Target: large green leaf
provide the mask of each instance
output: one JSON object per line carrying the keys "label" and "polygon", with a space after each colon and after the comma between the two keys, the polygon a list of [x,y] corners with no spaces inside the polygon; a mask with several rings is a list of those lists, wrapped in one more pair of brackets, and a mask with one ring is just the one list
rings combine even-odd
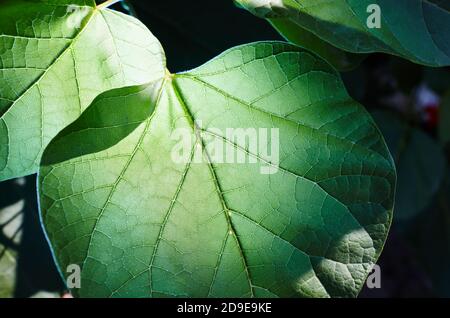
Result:
{"label": "large green leaf", "polygon": [[[151,84],[116,90],[100,95],[80,118],[61,132],[45,150],[39,176],[42,220],[62,272],[70,263],[82,266],[82,289],[72,291],[79,296],[115,297],[210,296],[303,297],[356,296],[383,247],[391,221],[396,176],[393,162],[381,134],[366,111],[348,96],[338,74],[325,62],[301,48],[281,42],[261,42],[233,48],[199,68],[186,73],[165,76]],[[245,138],[234,138],[224,132],[230,128],[253,129],[279,129],[279,162],[263,150],[274,145],[276,140],[259,139],[259,149],[252,148]],[[220,163],[213,148],[220,142],[227,149],[248,157],[245,163]],[[173,154],[178,153],[179,141],[174,136],[179,130],[196,142],[185,151],[187,161],[177,161]],[[263,174],[261,168],[272,168],[271,174]]]}
{"label": "large green leaf", "polygon": [[346,52],[326,42],[311,32],[299,26],[293,22],[287,19],[279,18],[268,19],[271,25],[287,40],[315,53],[327,61],[337,69],[341,71],[347,71],[353,69],[360,64],[360,63],[365,57],[365,55]]}
{"label": "large green leaf", "polygon": [[51,139],[63,128],[76,119],[98,94],[112,88],[145,83],[161,76],[164,71],[160,66],[164,57],[159,44],[145,27],[134,18],[109,10],[96,8],[94,1],[83,0],[73,1],[42,1],[8,0],[0,3],[0,180],[31,174],[37,171],[42,151]]}
{"label": "large green leaf", "polygon": [[[349,52],[360,53],[383,52],[403,57],[417,63],[432,66],[450,66],[450,14],[447,10],[450,4],[449,0],[431,2],[427,0],[332,0],[234,0],[240,5],[256,15],[261,17],[289,23],[290,32],[296,32],[296,28],[305,29],[339,49]],[[367,24],[369,6],[374,4],[379,6],[381,10],[381,28],[369,28]]]}

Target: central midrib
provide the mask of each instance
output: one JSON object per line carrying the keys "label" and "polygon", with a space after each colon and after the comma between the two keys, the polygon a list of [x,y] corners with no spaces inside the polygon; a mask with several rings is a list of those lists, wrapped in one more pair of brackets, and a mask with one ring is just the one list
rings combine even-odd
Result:
{"label": "central midrib", "polygon": [[[226,236],[223,240],[228,240],[228,236],[232,235],[236,242],[246,275],[248,281],[251,297],[254,297],[254,286],[252,282],[247,259],[243,250],[242,245],[240,241],[235,228],[232,222],[230,214],[231,211],[227,204],[222,191],[219,181],[204,143],[203,139],[200,138],[201,146],[204,151],[209,169],[214,182],[215,188],[221,202],[224,214],[227,222],[228,228]],[[180,105],[183,111],[190,121],[191,127],[195,132],[198,129],[195,125],[195,119],[188,107],[180,89],[176,81],[176,75],[174,75],[171,82],[172,87]],[[216,276],[215,273],[212,279],[214,280]],[[220,260],[222,255],[219,255],[219,262]],[[223,247],[221,251],[223,254]]]}

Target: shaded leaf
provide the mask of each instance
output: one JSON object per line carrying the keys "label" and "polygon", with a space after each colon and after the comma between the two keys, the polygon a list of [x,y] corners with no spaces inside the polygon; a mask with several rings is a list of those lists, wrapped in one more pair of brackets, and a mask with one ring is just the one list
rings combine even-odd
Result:
{"label": "shaded leaf", "polygon": [[[263,18],[286,21],[289,25],[290,32],[297,32],[297,24],[300,32],[304,29],[310,32],[341,50],[354,53],[363,53],[382,52],[396,55],[417,63],[430,66],[450,66],[450,47],[449,43],[450,25],[450,14],[447,10],[450,2],[447,0],[431,2],[424,0],[332,0],[234,0],[240,5],[254,14]],[[381,10],[381,28],[368,28],[367,21],[372,11],[368,12],[369,5],[378,5]]]}
{"label": "shaded leaf", "polygon": [[436,297],[450,297],[450,223],[450,174],[445,173],[446,179],[437,195],[432,207],[419,217],[412,225],[407,237],[414,247],[418,256],[418,260],[422,267],[428,272],[431,279],[434,292]]}
{"label": "shaded leaf", "polygon": [[353,69],[358,66],[365,57],[365,55],[359,54],[354,54],[341,50],[334,46],[324,41],[311,32],[301,27],[289,20],[281,18],[276,18],[272,19],[268,19],[272,26],[287,40],[293,43],[311,51],[317,54],[328,62],[337,69],[341,71],[348,71]]}
{"label": "shaded leaf", "polygon": [[394,221],[404,221],[409,220],[416,216],[427,207],[438,190],[440,186],[445,169],[445,158],[439,144],[425,133],[411,126],[407,122],[402,121],[393,114],[386,111],[378,111],[373,113],[374,118],[386,139],[389,147],[396,161],[398,177]]}

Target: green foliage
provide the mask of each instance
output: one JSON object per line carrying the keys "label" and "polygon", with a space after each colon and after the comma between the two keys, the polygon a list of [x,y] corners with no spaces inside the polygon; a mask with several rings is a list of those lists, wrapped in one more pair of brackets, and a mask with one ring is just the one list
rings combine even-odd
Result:
{"label": "green foliage", "polygon": [[[323,48],[332,44],[338,50],[355,53],[362,53],[383,52],[399,56],[419,64],[430,66],[450,66],[450,50],[448,34],[450,34],[450,15],[448,8],[450,4],[448,0],[431,2],[426,0],[331,0],[234,0],[241,6],[258,16],[276,22],[275,26],[281,22],[285,27],[278,30],[294,43],[313,50],[339,69],[345,69],[347,64],[344,53],[335,53],[330,59]],[[368,28],[367,21],[373,11],[368,10],[369,6],[376,4],[381,10],[381,23],[380,28]],[[298,32],[299,36],[289,36]],[[307,31],[313,35],[306,35]]]}
{"label": "green foliage", "polygon": [[[64,269],[70,264],[82,264],[82,289],[73,291],[79,296],[154,296],[210,296],[303,297],[356,296],[382,249],[391,220],[396,178],[393,162],[381,135],[367,112],[349,97],[338,74],[326,63],[300,48],[279,42],[261,42],[234,48],[193,71],[173,75],[168,73],[148,85],[112,91],[99,96],[81,118],[62,131],[50,144],[44,154],[39,177],[42,218],[60,267]],[[242,140],[234,140],[224,133],[226,128],[278,128],[280,138],[280,167],[272,174],[261,174],[261,167],[277,167],[267,154],[256,152]],[[222,163],[212,160],[216,141],[223,141],[239,154],[249,154],[257,163]],[[195,141],[189,149],[187,162],[175,163],[172,156],[178,142],[171,137],[181,128]],[[131,118],[127,126],[122,116],[129,111]],[[203,159],[199,162],[192,160],[197,154]]]}
{"label": "green foliage", "polygon": [[425,133],[418,129],[401,120],[389,112],[378,111],[372,114],[386,139],[391,152],[395,159],[397,168],[398,180],[395,208],[395,220],[399,222],[411,220],[426,208],[430,204],[431,200],[439,189],[445,172],[446,160],[442,151],[438,143]]}
{"label": "green foliage", "polygon": [[[234,47],[193,71],[172,74],[167,70],[165,54],[158,40],[138,20],[96,4],[93,0],[1,0],[0,19],[0,181],[39,172],[39,197],[43,224],[62,274],[71,263],[82,267],[82,288],[72,292],[80,297],[201,297],[356,297],[383,247],[392,219],[395,196],[395,224],[401,224],[402,235],[409,235],[440,294],[448,295],[449,236],[449,182],[442,184],[446,163],[441,147],[448,146],[450,121],[449,94],[443,98],[438,133],[440,144],[422,130],[386,112],[373,113],[395,158],[392,158],[379,129],[363,107],[350,98],[337,72],[355,69],[370,52],[382,52],[402,57],[391,74],[367,63],[348,76],[349,91],[377,108],[381,102],[405,112],[408,95],[422,80],[440,96],[448,89],[449,69],[433,70],[421,66],[450,66],[450,0],[234,0],[239,5],[269,22],[266,29],[296,45],[280,42],[260,42]],[[161,29],[153,30],[158,35],[176,34],[164,47],[177,47],[168,56],[180,68],[199,63],[232,45],[207,26],[219,20],[197,1],[167,19]],[[17,295],[17,282],[28,276],[17,267],[22,239],[15,236],[26,209],[17,201],[0,209],[0,298]],[[247,139],[231,138],[225,130],[234,128],[245,131],[279,129],[280,160],[250,145]],[[262,30],[237,23],[225,29],[228,34],[238,33],[237,43],[253,41],[244,35],[246,31],[256,38],[271,38]],[[245,163],[215,162],[217,142],[248,159]],[[183,162],[174,161],[174,149],[180,150],[180,141],[173,137],[181,130],[192,142]],[[368,5],[377,4],[381,7],[381,28],[367,27]],[[173,8],[162,7],[148,11],[151,20],[164,20]],[[379,80],[379,89],[366,96],[357,86],[372,85],[373,78]],[[209,13],[187,22],[182,19],[203,10]],[[258,146],[271,149],[274,141],[260,140]],[[425,214],[432,205],[440,205],[433,213]],[[33,287],[26,297],[42,289]],[[1,189],[2,200],[10,195]]]}
{"label": "green foliage", "polygon": [[423,267],[429,274],[436,296],[443,297],[450,297],[450,287],[448,283],[450,280],[450,230],[450,175],[447,170],[441,189],[436,196],[437,197],[433,205],[433,209],[419,216],[408,233],[408,238],[412,243],[419,257],[420,262]]}
{"label": "green foliage", "polygon": [[51,139],[63,128],[76,119],[98,94],[113,88],[145,83],[162,75],[155,71],[161,63],[162,56],[159,44],[146,28],[136,19],[111,10],[100,10],[95,7],[94,1],[61,1],[57,4],[53,1],[42,0],[36,1],[13,0],[2,2],[0,15],[0,181],[37,172],[42,152]]}

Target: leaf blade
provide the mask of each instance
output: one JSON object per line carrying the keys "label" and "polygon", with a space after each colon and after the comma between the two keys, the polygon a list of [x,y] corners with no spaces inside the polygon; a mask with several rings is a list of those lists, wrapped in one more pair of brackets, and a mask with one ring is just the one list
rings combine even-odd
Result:
{"label": "leaf blade", "polygon": [[[12,26],[16,25],[14,18],[2,19],[0,40],[3,49],[0,53],[3,58],[0,71],[3,75],[1,81],[0,97],[1,133],[9,139],[1,146],[2,169],[0,173],[0,181],[36,172],[43,149],[54,136],[69,123],[76,119],[99,93],[116,87],[133,85],[150,81],[164,72],[163,54],[159,43],[143,25],[135,19],[107,9],[101,11],[92,6],[82,7],[76,6],[72,8],[75,4],[92,3],[81,1],[68,1],[63,5],[48,4],[44,1],[27,5],[27,13],[18,24],[16,30]],[[25,5],[20,0],[2,6],[2,13],[6,16]],[[35,31],[29,31],[31,23],[41,26]],[[125,35],[123,29],[131,31],[133,36]],[[23,122],[27,123],[26,130]],[[48,33],[44,27],[48,27]]]}
{"label": "leaf blade", "polygon": [[[155,109],[151,116],[123,140],[98,152],[84,153],[59,162],[44,163],[40,170],[40,200],[44,224],[61,268],[73,263],[82,265],[82,290],[74,291],[80,297],[159,297],[163,296],[214,297],[247,297],[251,296],[308,297],[355,296],[382,249],[391,220],[395,173],[391,157],[377,128],[363,108],[349,98],[337,73],[325,62],[297,47],[279,42],[261,42],[234,48],[199,68],[186,73],[165,76],[158,99],[148,98]],[[235,140],[216,132],[228,128],[255,128],[278,128],[282,137],[279,171],[271,175],[260,174],[260,168],[277,166],[268,154],[251,152],[242,140]],[[233,147],[237,154],[249,154],[257,163],[229,164],[214,161],[211,145],[220,138]],[[179,128],[194,141],[188,149],[188,161],[173,161],[172,152],[179,142],[170,137]],[[57,138],[62,145],[66,133],[77,127],[75,122]],[[196,147],[202,145],[204,150],[196,153]],[[204,160],[194,161],[196,155]]]}
{"label": "leaf blade", "polygon": [[[238,4],[258,16],[265,18],[278,18],[298,25],[339,49],[353,53],[365,53],[382,52],[399,56],[417,63],[429,66],[448,66],[450,62],[450,49],[447,35],[450,28],[448,13],[444,6],[440,6],[423,0],[410,1],[406,0],[392,2],[387,0],[370,1],[342,0],[332,2],[328,1],[313,1],[285,0],[276,1],[254,0],[235,0]],[[366,23],[370,13],[367,12],[369,6],[375,4],[381,8],[381,28],[369,28]]]}

